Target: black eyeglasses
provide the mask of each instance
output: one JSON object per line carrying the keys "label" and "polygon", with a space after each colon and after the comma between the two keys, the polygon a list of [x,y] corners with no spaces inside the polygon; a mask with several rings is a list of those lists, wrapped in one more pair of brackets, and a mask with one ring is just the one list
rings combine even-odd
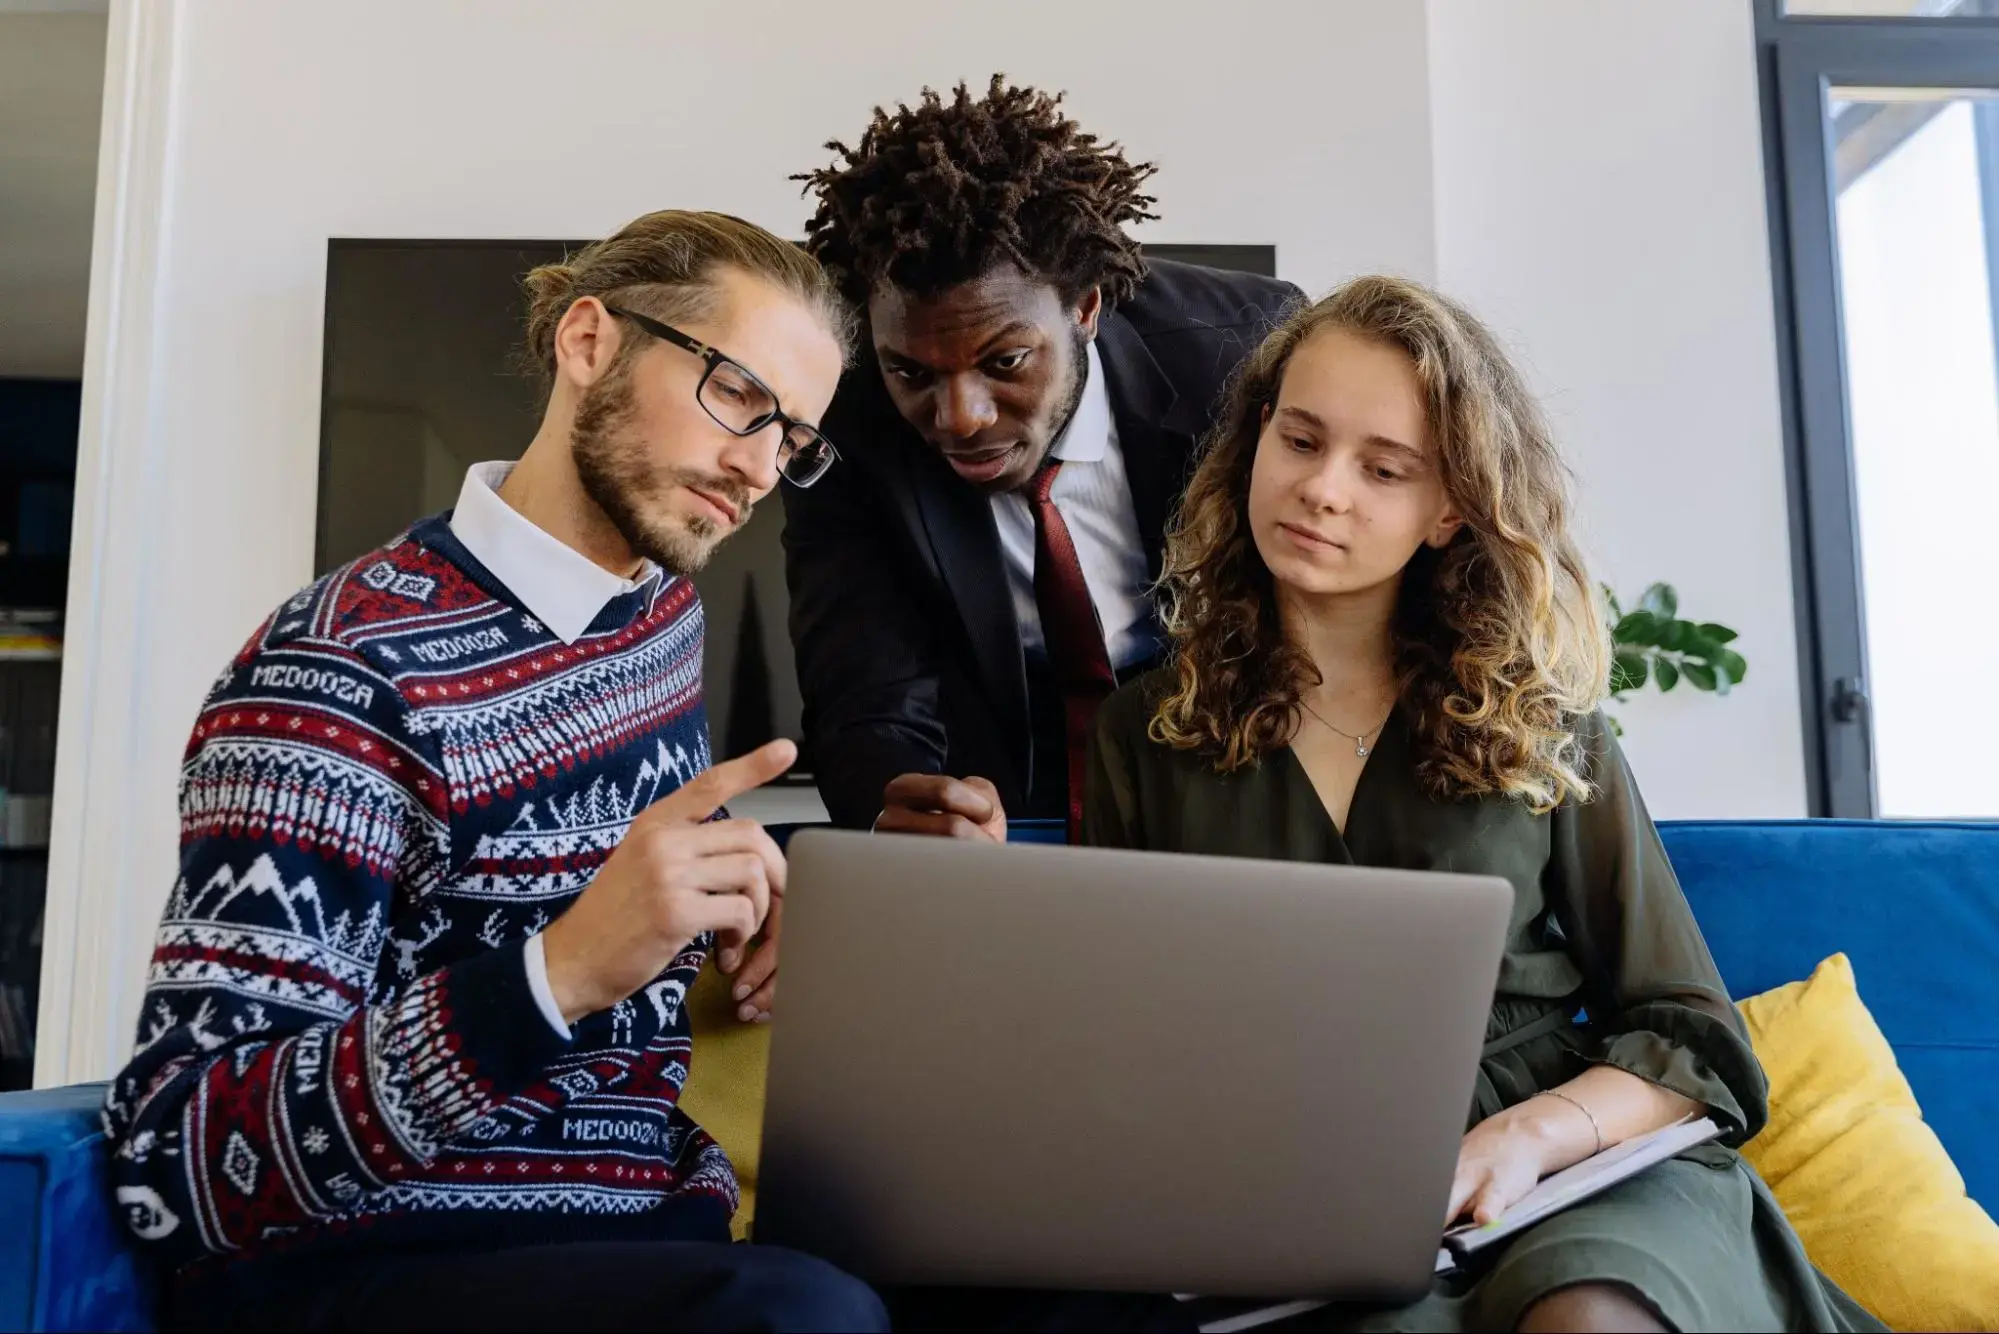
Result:
{"label": "black eyeglasses", "polygon": [[750,437],[776,421],[783,429],[777,460],[779,472],[786,480],[801,488],[812,486],[839,456],[831,443],[817,428],[794,419],[781,412],[776,394],[752,372],[717,349],[651,317],[619,307],[606,307],[612,314],[629,320],[651,335],[693,353],[704,361],[705,369],[696,391],[696,399],[715,422],[736,436]]}

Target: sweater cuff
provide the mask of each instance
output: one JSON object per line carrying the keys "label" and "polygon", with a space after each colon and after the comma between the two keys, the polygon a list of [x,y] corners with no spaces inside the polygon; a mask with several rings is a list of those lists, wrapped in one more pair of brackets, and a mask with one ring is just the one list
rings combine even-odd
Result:
{"label": "sweater cuff", "polygon": [[514,943],[461,961],[422,978],[398,999],[370,1013],[370,1041],[383,1109],[397,1125],[408,1151],[426,1160],[500,1103],[534,1082],[566,1044],[548,1025],[529,985],[523,943]]}
{"label": "sweater cuff", "polygon": [[523,954],[529,988],[541,1012],[555,1032],[566,1042],[572,1039],[572,1030],[563,1015],[553,993],[548,976],[543,935],[538,932],[525,940]]}

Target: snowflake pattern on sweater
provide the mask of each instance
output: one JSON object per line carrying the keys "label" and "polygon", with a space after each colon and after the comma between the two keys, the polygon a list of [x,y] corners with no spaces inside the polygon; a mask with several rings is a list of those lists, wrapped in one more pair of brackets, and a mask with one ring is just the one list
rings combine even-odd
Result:
{"label": "snowflake pattern on sweater", "polygon": [[701,687],[702,614],[691,583],[658,577],[610,602],[573,646],[551,635],[435,518],[304,590],[272,615],[218,679],[194,726],[181,777],[181,867],[157,935],[134,1058],[113,1082],[104,1109],[117,1200],[131,1228],[167,1263],[364,1241],[379,1246],[399,1231],[504,1241],[644,1225],[691,1201],[733,1212],[736,1183],[722,1150],[676,1106],[692,1050],[682,1003],[711,942],[698,939],[636,996],[579,1023],[566,1043],[541,1014],[528,984],[522,945],[566,908],[621,840],[634,815],[706,767],[710,759]]}

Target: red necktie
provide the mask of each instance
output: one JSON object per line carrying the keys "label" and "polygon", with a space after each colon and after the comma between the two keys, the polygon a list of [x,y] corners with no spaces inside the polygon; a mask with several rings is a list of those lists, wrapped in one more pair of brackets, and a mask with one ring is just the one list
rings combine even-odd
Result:
{"label": "red necktie", "polygon": [[1080,842],[1085,762],[1095,711],[1116,684],[1100,625],[1068,527],[1051,498],[1052,486],[1062,464],[1060,459],[1049,459],[1034,476],[1028,490],[1036,531],[1034,590],[1050,666],[1063,700],[1068,764],[1068,842]]}

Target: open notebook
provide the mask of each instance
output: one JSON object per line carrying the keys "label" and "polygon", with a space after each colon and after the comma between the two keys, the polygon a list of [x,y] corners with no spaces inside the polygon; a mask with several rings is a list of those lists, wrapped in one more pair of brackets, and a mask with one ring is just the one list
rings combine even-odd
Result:
{"label": "open notebook", "polygon": [[1440,1272],[1491,1244],[1504,1239],[1651,1166],[1716,1137],[1720,1130],[1709,1117],[1687,1119],[1646,1135],[1635,1137],[1544,1178],[1536,1187],[1489,1224],[1464,1224],[1446,1231],[1438,1262]]}
{"label": "open notebook", "polygon": [[[1581,1202],[1655,1164],[1717,1137],[1720,1130],[1710,1118],[1689,1118],[1646,1135],[1635,1137],[1549,1176],[1495,1220],[1485,1225],[1467,1223],[1446,1231],[1436,1259],[1436,1273],[1449,1273],[1480,1249],[1511,1236],[1561,1210]],[[1295,1301],[1266,1305],[1175,1294],[1181,1302],[1199,1302],[1203,1334],[1231,1334],[1289,1318],[1327,1304],[1319,1301]]]}

